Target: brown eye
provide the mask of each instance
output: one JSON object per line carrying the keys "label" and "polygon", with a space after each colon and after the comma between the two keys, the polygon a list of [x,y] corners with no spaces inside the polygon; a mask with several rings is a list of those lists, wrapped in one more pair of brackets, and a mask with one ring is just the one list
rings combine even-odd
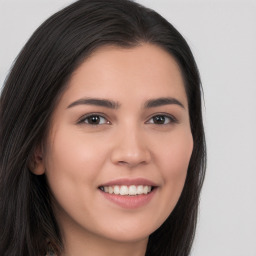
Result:
{"label": "brown eye", "polygon": [[81,121],[80,119],[79,123],[83,123],[91,125],[96,125],[109,124],[109,121],[105,118],[103,116],[97,115],[89,115],[91,116],[84,117]]}
{"label": "brown eye", "polygon": [[153,117],[153,122],[156,124],[165,124],[166,120],[166,117],[164,116],[159,116],[161,115]]}
{"label": "brown eye", "polygon": [[175,118],[171,116],[163,115],[156,115],[152,117],[152,119],[151,117],[147,123],[159,125],[163,125],[172,123],[176,123],[177,122]]}

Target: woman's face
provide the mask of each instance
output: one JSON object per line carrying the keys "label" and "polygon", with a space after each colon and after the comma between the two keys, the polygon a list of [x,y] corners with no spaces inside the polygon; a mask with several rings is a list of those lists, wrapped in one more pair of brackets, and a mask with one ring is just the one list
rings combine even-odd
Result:
{"label": "woman's face", "polygon": [[55,213],[65,238],[70,233],[110,239],[116,241],[137,241],[145,239],[163,223],[175,207],[183,188],[193,147],[193,141],[190,128],[187,99],[180,70],[174,59],[167,52],[156,46],[147,44],[129,49],[125,49],[115,46],[106,46],[98,50],[89,58],[83,62],[73,74],[66,90],[62,96],[53,114],[49,134],[42,153],[43,165],[51,190],[56,200]]}

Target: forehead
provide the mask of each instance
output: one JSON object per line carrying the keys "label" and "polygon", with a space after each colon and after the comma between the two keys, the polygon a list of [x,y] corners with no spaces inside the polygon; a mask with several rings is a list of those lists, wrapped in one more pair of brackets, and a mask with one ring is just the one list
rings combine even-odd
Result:
{"label": "forehead", "polygon": [[142,100],[147,100],[147,98],[152,98],[168,96],[173,97],[178,97],[186,106],[187,102],[184,84],[180,69],[176,61],[169,53],[158,46],[150,44],[143,44],[132,48],[124,48],[117,46],[105,46],[98,49],[77,68],[73,73],[63,96],[63,100],[71,101],[83,96],[89,97],[110,98],[118,101],[126,98],[131,94],[135,101],[138,97]]}

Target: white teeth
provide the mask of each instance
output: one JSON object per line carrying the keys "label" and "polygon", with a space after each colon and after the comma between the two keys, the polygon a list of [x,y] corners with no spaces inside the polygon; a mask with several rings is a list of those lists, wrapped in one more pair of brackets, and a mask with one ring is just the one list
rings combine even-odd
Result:
{"label": "white teeth", "polygon": [[144,186],[146,187],[143,187],[143,193],[146,194],[148,193],[148,186]]}
{"label": "white teeth", "polygon": [[114,186],[114,194],[119,194],[120,192],[119,186]]}
{"label": "white teeth", "polygon": [[[108,193],[113,194],[114,192],[114,191],[113,187],[104,187],[104,191]],[[106,190],[106,188],[107,188],[107,189]],[[108,191],[107,192],[107,190],[108,190]]]}
{"label": "white teeth", "polygon": [[143,186],[141,185],[140,184],[137,188],[137,194],[143,194]]}
{"label": "white teeth", "polygon": [[100,188],[103,188],[104,192],[111,194],[122,195],[128,195],[132,196],[144,194],[148,194],[152,190],[152,186],[147,186],[141,185],[135,186],[137,185],[125,186],[127,185],[118,186],[120,185],[117,185],[113,186],[105,186]]}
{"label": "white teeth", "polygon": [[133,185],[129,187],[129,195],[136,195],[136,191],[137,193],[136,188],[136,187],[137,186]]}
{"label": "white teeth", "polygon": [[120,191],[120,195],[128,195],[129,191],[128,187],[126,186],[121,186]]}

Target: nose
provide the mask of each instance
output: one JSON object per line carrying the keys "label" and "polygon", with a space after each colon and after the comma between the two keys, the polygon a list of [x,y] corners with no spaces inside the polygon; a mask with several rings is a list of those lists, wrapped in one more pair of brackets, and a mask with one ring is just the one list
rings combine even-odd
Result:
{"label": "nose", "polygon": [[149,148],[147,145],[147,141],[145,137],[138,129],[129,129],[127,128],[122,130],[115,136],[114,141],[115,141],[111,156],[111,161],[115,164],[125,166],[129,168],[134,168],[140,165],[144,165],[148,164],[151,160],[151,153]]}

